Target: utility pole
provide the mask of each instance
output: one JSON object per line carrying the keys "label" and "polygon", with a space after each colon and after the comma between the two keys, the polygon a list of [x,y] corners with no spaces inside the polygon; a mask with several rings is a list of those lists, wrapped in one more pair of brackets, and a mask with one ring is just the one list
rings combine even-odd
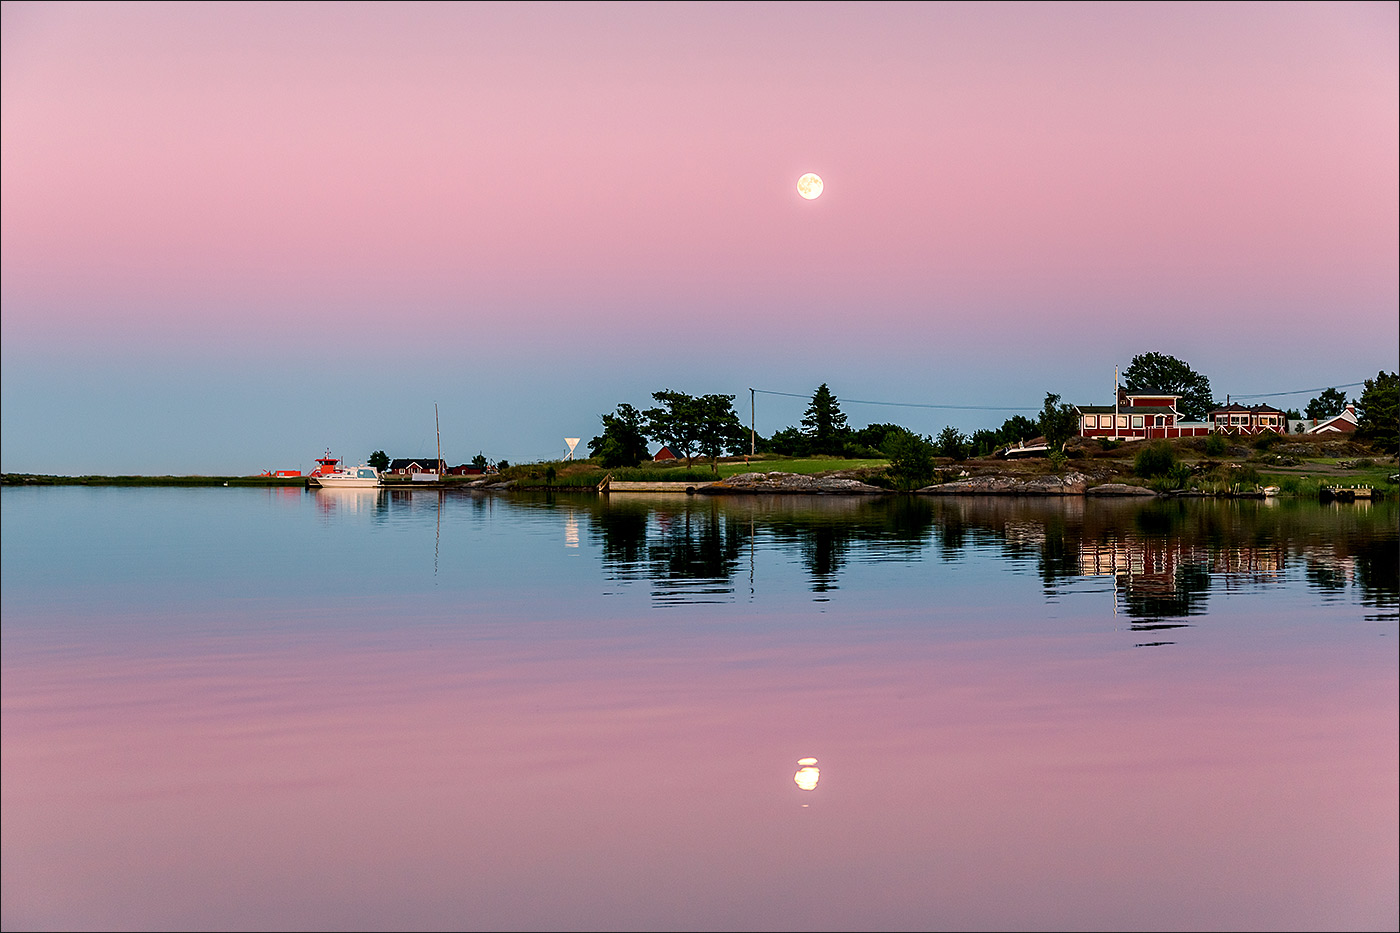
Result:
{"label": "utility pole", "polygon": [[751,400],[751,450],[750,457],[756,456],[755,409],[755,390],[750,386]]}
{"label": "utility pole", "polygon": [[1119,411],[1119,371],[1117,366],[1115,366],[1115,378],[1114,399],[1115,403],[1114,410],[1114,438],[1118,439]]}

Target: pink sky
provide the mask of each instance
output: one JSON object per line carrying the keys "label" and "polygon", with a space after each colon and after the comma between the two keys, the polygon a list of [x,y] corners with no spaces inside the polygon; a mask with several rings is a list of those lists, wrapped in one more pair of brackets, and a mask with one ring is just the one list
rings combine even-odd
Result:
{"label": "pink sky", "polygon": [[[798,12],[789,5],[4,5],[3,236],[4,470],[247,468],[312,456],[321,446],[412,447],[382,409],[320,425],[281,414],[261,441],[218,431],[242,414],[226,400],[255,384],[299,388],[354,372],[439,397],[464,384],[492,415],[460,412],[462,444],[522,460],[551,454],[564,434],[590,436],[620,400],[644,406],[655,389],[744,394],[749,386],[808,393],[823,381],[840,397],[924,403],[1038,405],[1046,389],[1089,404],[1108,396],[1113,368],[1148,350],[1176,354],[1209,376],[1220,396],[1348,384],[1396,367],[1400,191],[1396,5],[830,5]],[[179,421],[212,423],[192,438],[161,430],[146,419],[162,383],[185,386]],[[848,411],[856,425],[893,419],[930,432],[955,419],[898,410]],[[826,178],[822,199],[802,202],[794,182],[806,170]],[[51,430],[84,426],[110,463]],[[766,434],[800,419],[801,405],[767,412]],[[1317,345],[1326,321],[1367,339]],[[99,418],[80,402],[91,393],[115,393]]]}

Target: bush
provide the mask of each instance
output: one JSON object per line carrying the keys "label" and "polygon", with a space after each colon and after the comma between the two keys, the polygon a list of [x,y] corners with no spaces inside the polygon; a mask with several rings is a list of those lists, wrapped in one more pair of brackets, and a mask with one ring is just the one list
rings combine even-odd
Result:
{"label": "bush", "polygon": [[1224,436],[1219,433],[1211,433],[1206,439],[1203,446],[1203,451],[1210,456],[1221,456],[1227,451],[1227,444]]}
{"label": "bush", "polygon": [[1256,437],[1253,443],[1254,447],[1259,450],[1267,450],[1274,444],[1281,439],[1281,436],[1272,430],[1267,430]]}
{"label": "bush", "polygon": [[1063,451],[1052,451],[1047,458],[1052,469],[1058,473],[1064,470],[1068,460],[1068,456]]}
{"label": "bush", "polygon": [[1148,478],[1166,476],[1176,464],[1175,452],[1170,444],[1164,441],[1157,441],[1150,444],[1139,452],[1135,458],[1134,471],[1139,477]]}
{"label": "bush", "polygon": [[929,484],[934,474],[933,459],[935,452],[935,446],[931,439],[906,431],[892,435],[886,440],[885,448],[889,461],[888,474],[897,488],[905,490],[916,489]]}

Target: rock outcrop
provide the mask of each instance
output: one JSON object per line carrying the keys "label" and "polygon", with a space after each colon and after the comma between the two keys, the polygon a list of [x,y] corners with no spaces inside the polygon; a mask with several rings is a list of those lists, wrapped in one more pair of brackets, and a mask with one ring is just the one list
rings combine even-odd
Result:
{"label": "rock outcrop", "polygon": [[883,494],[889,491],[849,478],[797,474],[781,472],[753,472],[739,474],[697,489],[696,493],[705,495],[724,494],[795,493],[825,495],[834,494]]}
{"label": "rock outcrop", "polygon": [[916,491],[921,494],[940,495],[1003,495],[1050,496],[1084,495],[1091,478],[1080,472],[1070,472],[1063,475],[1044,475],[1025,477],[997,474],[970,477],[966,479],[923,487]]}
{"label": "rock outcrop", "polygon": [[1155,491],[1144,487],[1120,483],[1107,483],[1087,488],[1085,494],[1089,496],[1119,497],[1124,496],[1139,496],[1150,497],[1158,495]]}

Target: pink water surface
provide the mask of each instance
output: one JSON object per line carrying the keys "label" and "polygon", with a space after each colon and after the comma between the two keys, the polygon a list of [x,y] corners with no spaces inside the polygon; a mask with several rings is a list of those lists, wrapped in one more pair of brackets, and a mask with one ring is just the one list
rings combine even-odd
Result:
{"label": "pink water surface", "polygon": [[[743,929],[1393,929],[1397,907],[1397,673],[1389,637],[1298,649],[1262,643],[1247,652],[1220,652],[1206,632],[1167,651],[1068,637],[933,639],[897,626],[817,629],[809,638],[705,626],[700,615],[657,623],[515,624],[219,639],[194,636],[157,647],[83,651],[34,639],[4,655],[4,925],[6,929],[362,928]],[[820,760],[820,785],[807,793],[792,781],[799,757]]]}

